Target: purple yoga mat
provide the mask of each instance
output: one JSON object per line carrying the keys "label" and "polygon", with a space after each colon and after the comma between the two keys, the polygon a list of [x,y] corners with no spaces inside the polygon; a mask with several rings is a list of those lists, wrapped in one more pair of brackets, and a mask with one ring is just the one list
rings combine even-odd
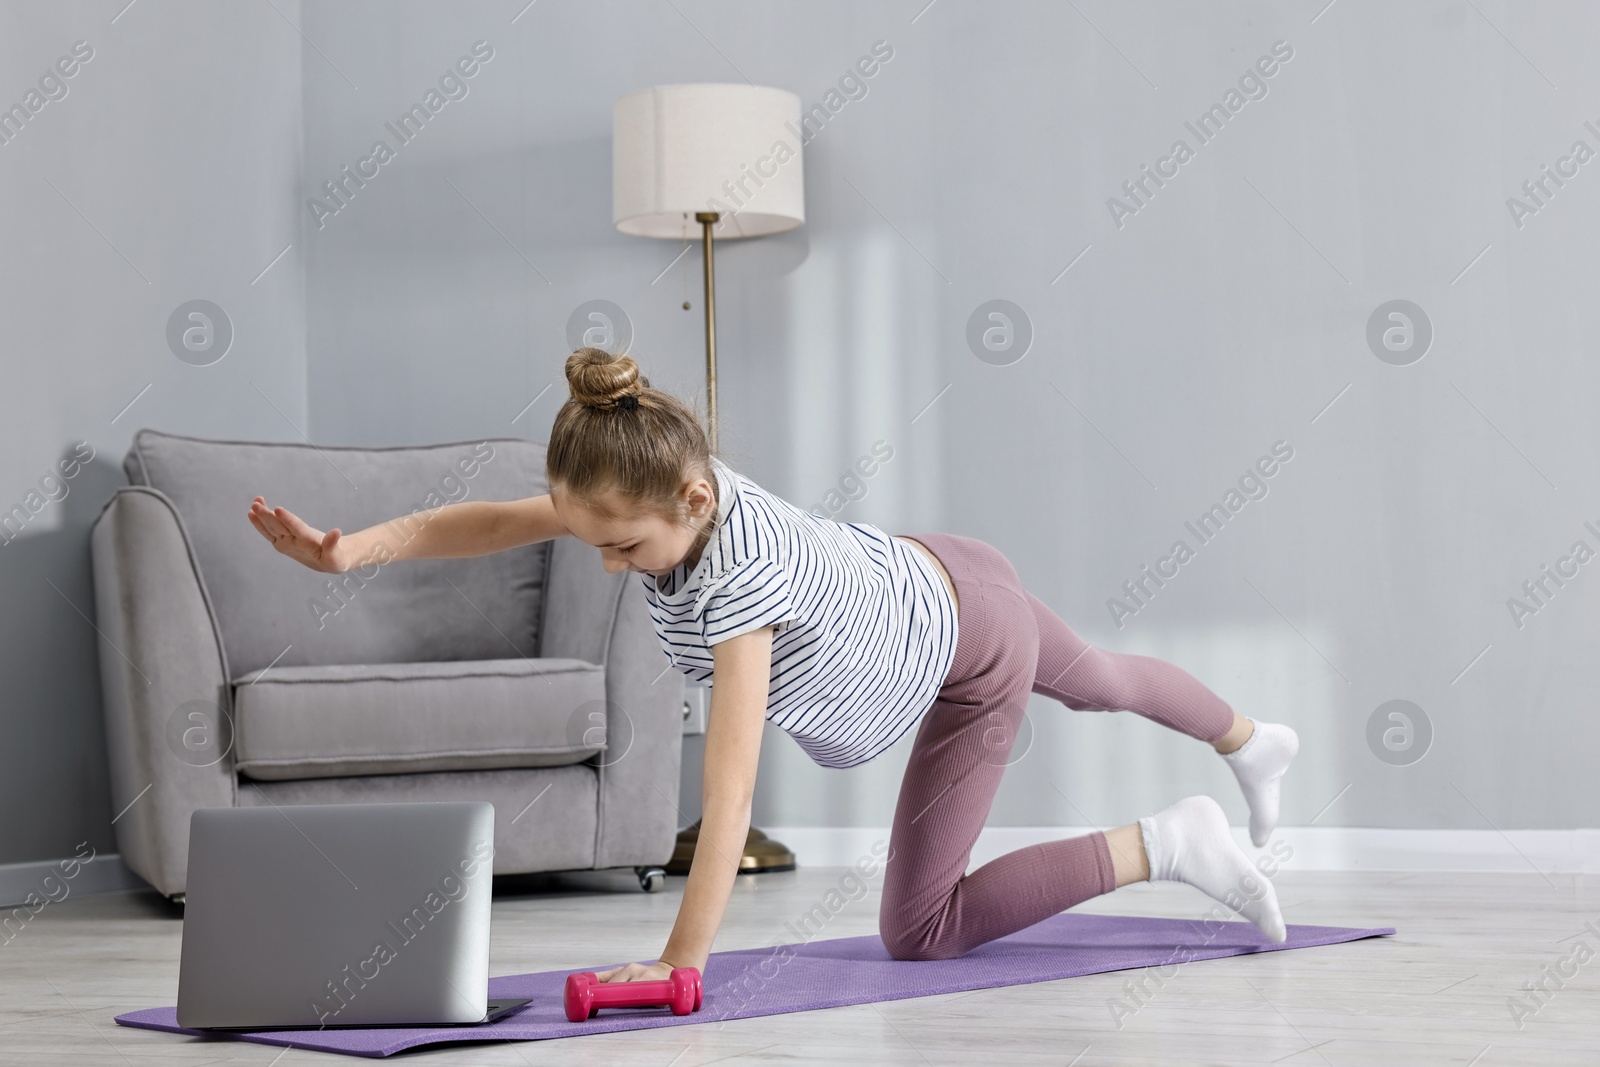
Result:
{"label": "purple yoga mat", "polygon": [[491,978],[488,991],[492,998],[532,998],[525,1008],[493,1024],[476,1027],[389,1028],[208,1034],[178,1027],[172,1007],[141,1010],[115,1017],[118,1024],[222,1040],[233,1039],[359,1056],[386,1056],[415,1047],[465,1041],[550,1039],[592,1033],[694,1024],[1044,981],[1147,966],[1168,968],[1184,961],[1333,944],[1395,933],[1393,928],[1361,929],[1290,924],[1286,944],[1262,942],[1258,929],[1247,923],[1061,913],[953,959],[933,961],[892,960],[876,935],[713,953],[703,973],[703,1006],[698,1012],[676,1017],[666,1009],[605,1009],[587,1022],[567,1022],[561,1001],[567,969]]}

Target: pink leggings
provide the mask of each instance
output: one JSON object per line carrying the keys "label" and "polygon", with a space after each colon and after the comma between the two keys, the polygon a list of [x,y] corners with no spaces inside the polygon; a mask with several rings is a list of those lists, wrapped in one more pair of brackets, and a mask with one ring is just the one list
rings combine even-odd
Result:
{"label": "pink leggings", "polygon": [[951,575],[958,599],[958,637],[951,668],[934,702],[920,722],[897,801],[880,910],[880,935],[894,959],[950,959],[1116,888],[1110,851],[1103,832],[1026,847],[1002,856],[965,875],[971,850],[986,820],[1031,693],[1049,696],[1075,710],[1130,710],[1203,741],[1216,742],[1232,727],[1233,710],[1189,673],[1162,660],[1090,647],[1022,585],[1013,567],[996,548],[972,538],[943,534],[911,535],[937,557]]}

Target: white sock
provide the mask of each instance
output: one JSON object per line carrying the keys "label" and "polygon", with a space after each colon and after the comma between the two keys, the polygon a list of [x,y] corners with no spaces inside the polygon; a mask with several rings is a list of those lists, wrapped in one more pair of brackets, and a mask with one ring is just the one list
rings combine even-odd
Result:
{"label": "white sock", "polygon": [[1250,833],[1253,844],[1260,848],[1266,844],[1279,819],[1280,779],[1298,750],[1298,735],[1287,725],[1250,720],[1256,724],[1253,733],[1238,750],[1221,755],[1234,772],[1250,810]]}
{"label": "white sock", "polygon": [[1271,943],[1285,943],[1286,931],[1273,884],[1252,863],[1232,839],[1225,815],[1216,801],[1205,795],[1190,796],[1149,817],[1138,819],[1149,863],[1150,879],[1186,882],[1237,912],[1258,927]]}

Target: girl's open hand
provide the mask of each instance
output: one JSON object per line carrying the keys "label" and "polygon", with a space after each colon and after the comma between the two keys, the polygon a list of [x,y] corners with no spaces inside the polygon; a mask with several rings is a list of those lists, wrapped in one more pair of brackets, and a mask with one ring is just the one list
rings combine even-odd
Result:
{"label": "girl's open hand", "polygon": [[341,545],[341,531],[336,528],[325,533],[313,528],[284,507],[269,508],[262,497],[258,496],[253,501],[248,517],[253,526],[281,553],[314,570],[329,573],[341,573],[350,568]]}
{"label": "girl's open hand", "polygon": [[659,961],[647,964],[637,962],[595,973],[599,982],[624,982],[654,980],[664,981],[669,979],[674,966],[670,964]]}

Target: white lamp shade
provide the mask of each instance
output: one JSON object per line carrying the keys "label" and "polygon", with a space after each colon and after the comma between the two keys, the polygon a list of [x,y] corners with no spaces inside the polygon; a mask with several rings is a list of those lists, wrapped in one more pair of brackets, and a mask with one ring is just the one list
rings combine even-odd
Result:
{"label": "white lamp shade", "polygon": [[804,223],[804,197],[799,97],[782,89],[742,84],[701,83],[652,87],[615,100],[613,112],[613,221],[618,230],[629,235],[676,239],[699,238],[703,229],[694,214],[713,210],[724,216],[714,229],[717,237],[750,237],[787,231]]}

